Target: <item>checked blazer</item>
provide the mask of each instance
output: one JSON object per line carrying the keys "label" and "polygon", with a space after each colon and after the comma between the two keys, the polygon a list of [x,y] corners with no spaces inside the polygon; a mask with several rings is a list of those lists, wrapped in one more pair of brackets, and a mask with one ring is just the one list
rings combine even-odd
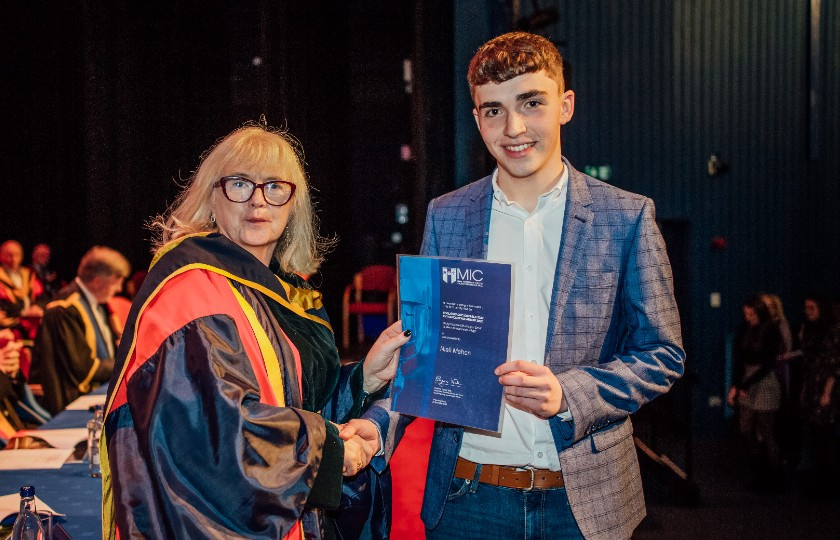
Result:
{"label": "checked blazer", "polygon": [[[561,384],[573,421],[564,422],[555,417],[549,421],[565,480],[568,498],[578,526],[587,539],[629,538],[646,512],[629,414],[666,391],[682,375],[684,359],[678,313],[673,294],[672,275],[663,240],[655,222],[653,201],[645,197],[627,192],[580,173],[564,160],[569,170],[568,197],[550,304],[545,361]],[[432,256],[486,258],[492,200],[491,175],[430,202],[421,253]],[[463,429],[438,423],[435,430],[421,516],[427,528],[435,528],[442,515],[461,444]]]}

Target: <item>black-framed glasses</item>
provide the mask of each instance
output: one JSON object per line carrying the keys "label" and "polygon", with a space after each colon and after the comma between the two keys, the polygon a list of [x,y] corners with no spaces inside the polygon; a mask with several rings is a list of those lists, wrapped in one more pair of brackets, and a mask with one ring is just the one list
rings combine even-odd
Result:
{"label": "black-framed glasses", "polygon": [[243,203],[249,201],[253,195],[256,189],[262,190],[263,196],[267,203],[274,206],[282,206],[288,203],[291,199],[296,189],[296,184],[287,181],[277,180],[273,180],[258,184],[251,180],[240,176],[226,176],[221,178],[213,185],[216,187],[221,187],[226,198],[232,202],[239,203]]}

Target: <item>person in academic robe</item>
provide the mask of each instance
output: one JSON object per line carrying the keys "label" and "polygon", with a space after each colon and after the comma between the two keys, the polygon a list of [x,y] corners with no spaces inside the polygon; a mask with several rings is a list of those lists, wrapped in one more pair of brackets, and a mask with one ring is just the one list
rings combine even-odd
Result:
{"label": "person in academic robe", "polygon": [[109,247],[95,246],[82,257],[75,280],[61,291],[58,298],[47,305],[34,347],[30,381],[42,385],[44,407],[52,414],[59,412],[75,399],[110,379],[113,369],[117,343],[121,333],[121,325],[112,314],[107,304],[122,287],[123,281],[130,273],[130,265],[123,255]]}
{"label": "person in academic robe", "polygon": [[[302,276],[316,272],[328,242],[317,234],[307,181],[292,137],[262,125],[248,125],[234,131],[207,152],[191,181],[168,214],[154,221],[161,234],[153,263],[130,311],[108,396],[102,448],[104,537],[191,538],[347,538],[357,534],[335,528],[344,477],[358,478],[372,459],[382,464],[391,454],[381,444],[391,428],[386,411],[375,404],[394,375],[399,347],[409,340],[398,322],[385,330],[362,362],[342,370],[333,333],[320,294]],[[352,432],[342,435],[338,423],[362,416],[377,435],[365,438]]]}
{"label": "person in academic robe", "polygon": [[50,265],[52,250],[48,244],[41,243],[36,245],[32,250],[31,259],[31,268],[43,287],[43,292],[38,300],[39,305],[45,305],[50,301],[56,298],[58,294],[63,287],[63,283],[58,274]]}
{"label": "person in academic robe", "polygon": [[0,334],[0,449],[4,446],[16,431],[25,427],[18,415],[16,409],[18,397],[23,394],[22,389],[24,381],[20,368],[20,350],[22,345],[10,329],[1,329]]}
{"label": "person in academic robe", "polygon": [[22,265],[23,257],[23,249],[20,243],[14,240],[7,240],[0,245],[0,328],[13,328],[21,338],[31,338],[34,334],[35,325],[28,324],[20,319],[28,317],[36,318],[41,316],[43,312],[41,307],[35,304],[36,299],[43,293],[43,286],[31,269]]}

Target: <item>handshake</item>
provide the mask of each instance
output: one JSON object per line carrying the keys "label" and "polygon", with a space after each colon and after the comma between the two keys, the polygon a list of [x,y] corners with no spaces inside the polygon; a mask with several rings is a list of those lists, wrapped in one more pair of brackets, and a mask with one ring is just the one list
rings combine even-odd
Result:
{"label": "handshake", "polygon": [[[403,330],[401,321],[397,321],[382,332],[366,356],[363,366],[363,390],[369,394],[374,393],[387,384],[394,378],[397,368],[400,347],[410,340],[411,330]],[[345,424],[337,425],[340,437],[344,442],[344,460],[343,475],[348,476],[355,476],[365,468],[381,449],[381,435],[377,426],[368,419],[352,419]]]}
{"label": "handshake", "polygon": [[375,424],[369,420],[363,419],[354,419],[344,424],[336,425],[339,429],[339,435],[344,442],[344,462],[343,475],[348,476],[354,476],[358,474],[369,464],[371,460],[379,451],[381,446],[379,430]]}

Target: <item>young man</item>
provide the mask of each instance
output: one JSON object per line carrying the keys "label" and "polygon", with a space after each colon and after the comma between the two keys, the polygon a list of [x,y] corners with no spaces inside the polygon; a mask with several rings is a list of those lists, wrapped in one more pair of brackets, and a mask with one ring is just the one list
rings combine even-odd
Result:
{"label": "young man", "polygon": [[646,513],[629,415],[667,390],[683,372],[684,355],[665,246],[655,223],[653,201],[609,186],[575,170],[561,154],[561,129],[574,115],[575,94],[564,85],[561,55],[547,39],[527,33],[509,33],[483,44],[470,63],[468,77],[475,107],[473,113],[482,138],[498,164],[494,174],[430,202],[422,250],[423,255],[482,258],[515,263],[512,356],[495,370],[506,397],[501,436],[441,425],[435,430],[421,516],[429,538],[541,538],[547,530],[552,538],[628,538]]}

